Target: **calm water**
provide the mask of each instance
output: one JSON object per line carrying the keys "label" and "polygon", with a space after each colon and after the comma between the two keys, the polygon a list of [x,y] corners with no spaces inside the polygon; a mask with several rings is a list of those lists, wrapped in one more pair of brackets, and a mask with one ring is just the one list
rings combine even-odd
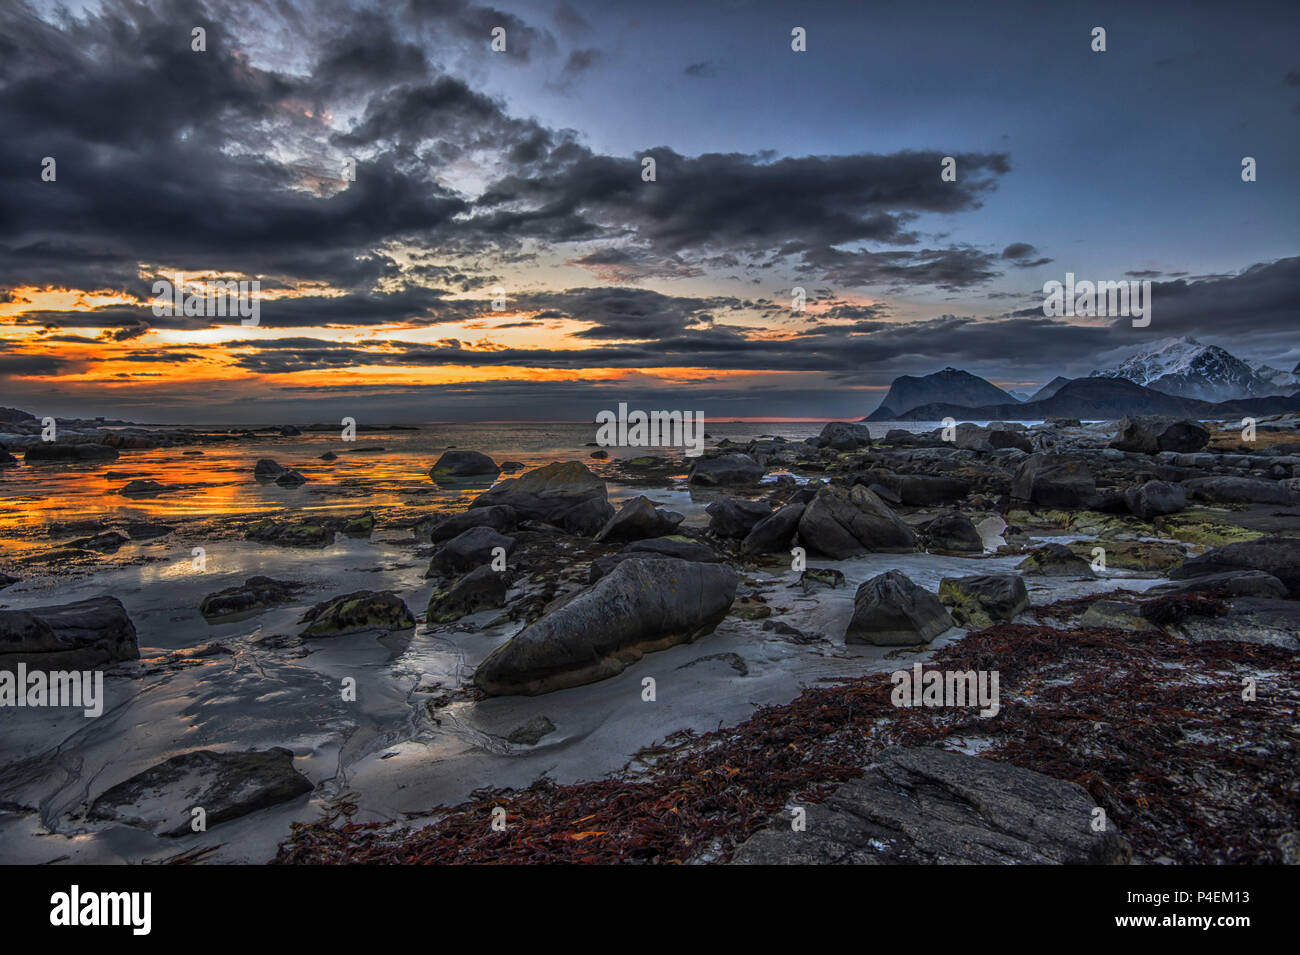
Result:
{"label": "calm water", "polygon": [[[433,423],[415,430],[360,434],[354,442],[343,442],[334,434],[309,434],[292,438],[273,437],[143,451],[124,451],[115,463],[87,465],[32,465],[0,470],[0,496],[6,501],[0,521],[0,549],[24,549],[19,542],[47,539],[47,525],[97,519],[121,521],[228,517],[291,509],[297,512],[376,509],[396,519],[442,509],[465,506],[484,486],[439,488],[427,473],[442,452],[450,447],[482,451],[498,462],[517,461],[529,469],[559,460],[581,460],[601,474],[609,463],[591,459],[597,426],[584,423]],[[742,442],[760,436],[780,436],[796,442],[819,433],[823,423],[736,422],[708,422],[709,446],[725,438]],[[263,456],[300,471],[310,482],[295,489],[253,479],[252,468]],[[156,497],[128,498],[117,493],[130,479],[155,480],[175,488]],[[611,460],[651,453],[682,459],[681,449],[608,448]],[[871,423],[872,435],[881,436],[893,426],[921,432],[938,426],[932,422]],[[339,456],[332,462],[318,460],[328,450]]]}

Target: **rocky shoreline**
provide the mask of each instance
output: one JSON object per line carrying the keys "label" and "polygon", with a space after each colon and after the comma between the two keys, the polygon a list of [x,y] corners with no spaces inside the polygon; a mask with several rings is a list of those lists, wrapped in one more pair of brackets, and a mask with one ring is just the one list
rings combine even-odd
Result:
{"label": "rocky shoreline", "polygon": [[[449,450],[428,469],[431,482],[465,490],[465,509],[394,523],[374,511],[275,515],[223,525],[249,548],[309,552],[386,537],[423,567],[427,601],[400,587],[310,594],[306,581],[252,574],[206,594],[193,611],[221,626],[292,610],[296,633],[257,637],[263,650],[305,654],[357,634],[403,640],[499,633],[455,683],[431,683],[414,716],[429,732],[492,701],[577,693],[644,673],[649,659],[691,644],[707,652],[720,627],[746,626],[791,660],[869,647],[885,666],[1000,673],[1000,712],[896,707],[886,672],[843,677],[718,731],[676,733],[611,777],[514,789],[492,784],[455,808],[409,808],[406,820],[359,821],[346,794],[317,799],[321,818],[294,826],[278,862],[630,861],[647,862],[1295,862],[1296,653],[1300,648],[1300,442],[1294,415],[1260,421],[1257,441],[1192,419],[1135,415],[1116,422],[964,425],[928,433],[894,430],[874,439],[865,424],[833,422],[810,440],[717,441],[695,462],[655,454],[556,462],[501,480],[505,466],[476,451]],[[103,782],[64,831],[116,823],[173,838],[184,833],[179,786],[202,787],[213,827],[301,798],[321,784],[295,769],[288,740],[267,750],[198,750]],[[254,650],[216,639],[143,661],[123,602],[104,595],[78,602],[0,610],[0,671],[52,662],[138,680]],[[6,570],[8,583],[114,552],[137,540],[183,540],[184,531],[104,526]],[[950,562],[963,570],[928,584],[877,563],[866,577],[844,573],[876,555]],[[503,735],[503,754],[553,745],[560,708]],[[675,487],[705,509],[702,521],[657,504],[650,495]],[[745,675],[756,660],[728,649],[693,659]],[[247,480],[281,483],[292,471],[267,458]],[[26,795],[2,792],[4,811],[23,815]],[[645,492],[610,502],[610,484]],[[791,808],[806,811],[806,830],[789,827]]]}

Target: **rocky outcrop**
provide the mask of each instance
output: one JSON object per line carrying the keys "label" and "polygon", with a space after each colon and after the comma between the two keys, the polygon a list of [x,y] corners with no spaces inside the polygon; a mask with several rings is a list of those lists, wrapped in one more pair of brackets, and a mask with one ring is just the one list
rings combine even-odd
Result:
{"label": "rocky outcrop", "polygon": [[520,520],[535,520],[556,526],[570,533],[588,536],[596,534],[615,512],[608,502],[605,482],[580,462],[556,462],[525,473],[516,479],[503,481],[478,497],[470,505],[471,509],[500,505],[507,505],[514,509]]}
{"label": "rocky outcrop", "polygon": [[787,865],[792,864],[1056,864],[1075,865],[1126,864],[1132,856],[1130,847],[1112,821],[1101,831],[1093,830],[1094,804],[1083,787],[1029,770],[979,757],[928,748],[897,747],[880,753],[862,776],[840,785],[826,802],[808,806],[805,831],[793,832],[785,815],[749,839],[732,857],[735,864]]}
{"label": "rocky outcrop", "polygon": [[755,524],[742,542],[742,553],[749,554],[780,553],[788,552],[807,506],[800,503],[790,503]]}
{"label": "rocky outcrop", "polygon": [[392,592],[360,591],[332,598],[317,604],[305,613],[299,622],[309,624],[299,635],[303,637],[330,637],[366,632],[389,632],[410,629],[415,626],[415,618],[404,602]]}
{"label": "rocky outcrop", "polygon": [[735,596],[740,576],[725,564],[709,564],[670,559],[646,559],[624,561],[606,576],[536,622],[494,651],[477,667],[473,683],[489,695],[535,695],[613,677],[645,653],[692,640],[711,631],[725,618]]}
{"label": "rocky outcrop", "polygon": [[37,607],[24,610],[0,610],[0,670],[14,670],[19,664],[49,670],[88,670],[139,658],[135,628],[123,605],[117,598],[105,596],[64,604]]}
{"label": "rocky outcrop", "polygon": [[313,790],[312,782],[293,768],[293,753],[278,747],[266,751],[224,752],[200,750],[175,756],[108,789],[93,801],[87,813],[90,820],[112,822],[149,829],[159,836],[176,837],[192,834],[193,810],[201,807],[208,828],[293,799]]}
{"label": "rocky outcrop", "polygon": [[862,583],[855,594],[853,614],[845,634],[845,642],[850,644],[907,645],[926,643],[953,626],[954,621],[937,597],[917,585],[898,570],[891,570]]}
{"label": "rocky outcrop", "polygon": [[842,559],[872,552],[908,552],[914,548],[914,533],[877,495],[860,484],[849,490],[833,486],[822,487],[803,512],[798,525],[799,539],[805,547],[833,559]]}

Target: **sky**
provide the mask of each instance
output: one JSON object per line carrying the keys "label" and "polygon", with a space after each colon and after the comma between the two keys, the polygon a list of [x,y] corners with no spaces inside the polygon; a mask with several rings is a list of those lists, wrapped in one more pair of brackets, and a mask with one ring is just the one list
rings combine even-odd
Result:
{"label": "sky", "polygon": [[[1300,4],[1280,3],[1024,3],[534,2],[278,0],[0,1],[0,404],[45,414],[191,423],[592,419],[600,409],[698,410],[713,418],[851,418],[873,411],[895,376],[959,367],[1025,393],[1059,375],[1084,376],[1156,341],[1186,335],[1289,371],[1300,359]],[[1090,281],[1151,280],[1151,325],[1114,317],[1046,318],[1043,285],[1071,274]],[[258,281],[258,325],[213,314],[156,315],[154,282],[180,274],[190,280]],[[1255,159],[1255,181],[1242,181],[1242,158]],[[944,157],[955,159],[955,182],[941,176]]]}

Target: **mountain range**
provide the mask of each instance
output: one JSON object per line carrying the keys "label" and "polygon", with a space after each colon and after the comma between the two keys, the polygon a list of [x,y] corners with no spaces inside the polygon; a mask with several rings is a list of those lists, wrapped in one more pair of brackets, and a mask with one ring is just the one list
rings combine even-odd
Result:
{"label": "mountain range", "polygon": [[1300,380],[1294,372],[1281,371],[1263,363],[1240,359],[1218,346],[1204,344],[1189,336],[1161,340],[1110,369],[1094,371],[1091,377],[1122,378],[1167,394],[1213,402],[1292,393],[1300,386]]}

